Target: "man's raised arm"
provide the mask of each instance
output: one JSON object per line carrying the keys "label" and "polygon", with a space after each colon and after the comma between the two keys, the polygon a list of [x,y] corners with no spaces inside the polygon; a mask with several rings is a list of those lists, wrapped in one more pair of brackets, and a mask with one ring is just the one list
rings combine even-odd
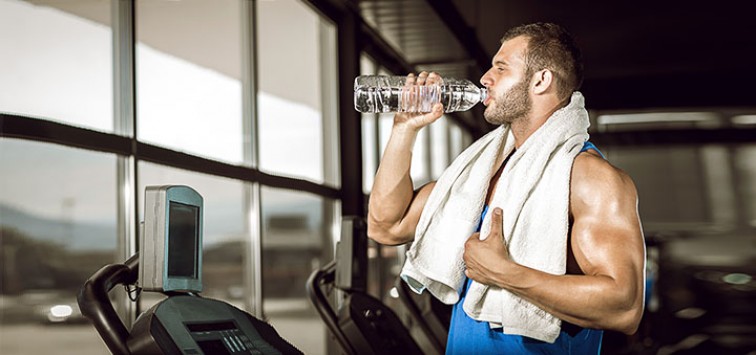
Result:
{"label": "man's raised arm", "polygon": [[[432,112],[424,114],[401,113],[395,116],[391,134],[380,163],[369,199],[368,216],[368,237],[382,244],[394,245],[406,243],[412,240],[421,213],[427,199],[435,183],[431,182],[414,191],[410,173],[412,149],[419,130],[440,118],[443,113],[443,108],[441,104],[435,104]],[[424,72],[419,74],[416,80],[416,85],[431,84],[441,79],[434,73],[428,74]],[[408,85],[415,84],[415,77],[411,75],[408,78]]]}

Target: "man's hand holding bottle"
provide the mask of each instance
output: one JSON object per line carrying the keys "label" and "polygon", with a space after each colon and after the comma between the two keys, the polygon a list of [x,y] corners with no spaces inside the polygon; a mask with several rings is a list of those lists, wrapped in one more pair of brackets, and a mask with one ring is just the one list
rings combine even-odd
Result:
{"label": "man's hand holding bottle", "polygon": [[[394,128],[410,130],[417,132],[422,128],[436,121],[443,115],[444,111],[443,105],[439,102],[432,105],[431,111],[423,113],[415,112],[407,112],[397,113],[394,118]],[[444,81],[439,75],[434,72],[428,73],[424,71],[416,76],[412,73],[408,74],[405,85],[409,87],[414,87],[413,90],[407,90],[405,95],[420,95],[423,86],[429,86],[440,85]],[[409,102],[415,101],[410,98]]]}

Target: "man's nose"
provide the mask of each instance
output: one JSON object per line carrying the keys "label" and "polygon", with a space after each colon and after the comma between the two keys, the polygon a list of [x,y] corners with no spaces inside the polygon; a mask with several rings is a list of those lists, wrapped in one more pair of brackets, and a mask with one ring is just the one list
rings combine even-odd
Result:
{"label": "man's nose", "polygon": [[489,71],[487,71],[480,79],[480,83],[485,87],[489,87],[492,83],[492,80],[491,80],[489,75]]}

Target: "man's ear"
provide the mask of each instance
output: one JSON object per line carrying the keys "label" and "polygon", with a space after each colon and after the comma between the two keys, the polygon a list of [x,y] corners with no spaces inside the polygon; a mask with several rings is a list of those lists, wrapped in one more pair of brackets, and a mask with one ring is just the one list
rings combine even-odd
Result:
{"label": "man's ear", "polygon": [[544,69],[534,74],[533,81],[534,85],[533,89],[535,94],[542,94],[546,92],[553,83],[554,77],[552,72],[548,69]]}

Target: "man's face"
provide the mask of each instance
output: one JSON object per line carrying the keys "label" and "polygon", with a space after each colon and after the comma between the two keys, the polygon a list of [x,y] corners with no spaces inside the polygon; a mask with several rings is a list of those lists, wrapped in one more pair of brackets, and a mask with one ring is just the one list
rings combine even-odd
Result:
{"label": "man's face", "polygon": [[532,108],[532,101],[529,95],[529,89],[530,79],[525,77],[526,68],[525,59],[525,53],[527,46],[527,39],[523,37],[517,37],[503,43],[492,61],[492,67],[481,79],[481,83],[488,88],[489,96],[484,103],[487,107],[484,113],[485,118],[489,123],[496,124],[511,123],[526,116]]}

